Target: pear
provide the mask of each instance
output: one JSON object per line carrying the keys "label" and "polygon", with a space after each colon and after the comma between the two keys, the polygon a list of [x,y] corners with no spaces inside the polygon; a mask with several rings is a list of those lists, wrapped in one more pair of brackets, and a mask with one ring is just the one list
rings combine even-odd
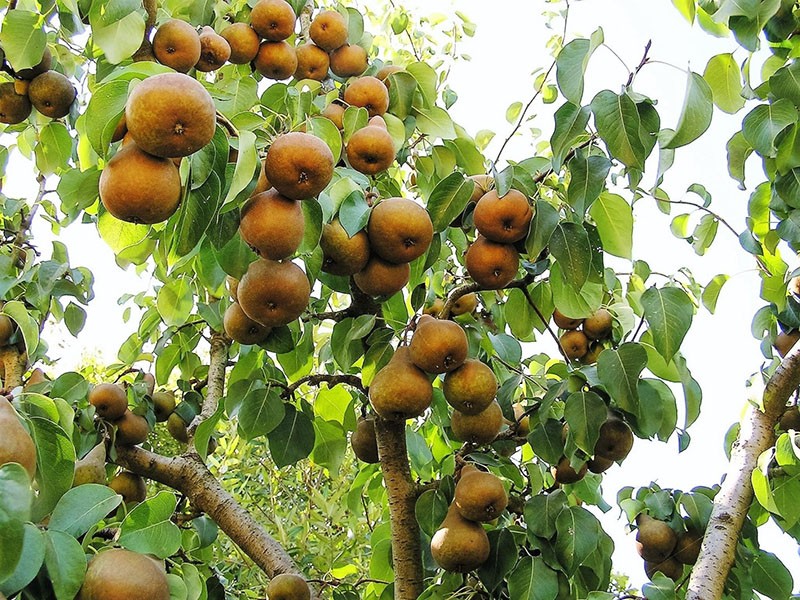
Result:
{"label": "pear", "polygon": [[679,580],[683,574],[683,565],[677,560],[671,557],[659,562],[645,561],[643,566],[648,577],[652,580],[656,572],[660,572],[674,581]]}
{"label": "pear", "polygon": [[636,534],[637,550],[642,558],[646,561],[654,563],[660,563],[670,557],[677,544],[677,534],[666,522],[656,519],[644,513],[640,513],[636,519],[638,529]]}
{"label": "pear", "polygon": [[77,600],[132,600],[137,599],[158,600],[170,600],[169,584],[163,566],[158,562],[145,555],[136,553],[125,549],[110,549],[95,555],[90,561]]}
{"label": "pear", "polygon": [[105,485],[107,481],[105,466],[106,456],[105,442],[101,442],[89,451],[83,458],[76,461],[74,471],[73,487],[84,484],[90,483],[101,484]]}
{"label": "pear", "polygon": [[497,401],[492,401],[486,409],[475,415],[466,415],[457,410],[452,414],[451,425],[453,435],[457,440],[481,445],[490,443],[496,438],[502,426],[503,420],[502,411]]}
{"label": "pear", "polygon": [[114,422],[117,428],[115,442],[117,445],[128,446],[137,445],[142,443],[146,440],[149,433],[149,424],[145,418],[134,413],[127,409],[122,417]]}
{"label": "pear", "polygon": [[567,317],[556,308],[553,313],[552,317],[555,324],[561,329],[570,330],[577,329],[582,323],[584,319]]}
{"label": "pear", "polygon": [[778,428],[781,431],[788,431],[792,429],[796,431],[800,431],[800,409],[795,405],[786,408],[779,419]]}
{"label": "pear", "polygon": [[442,390],[447,401],[453,408],[467,415],[475,415],[485,410],[495,397],[498,387],[497,379],[490,367],[476,359],[467,359],[460,367],[447,373],[444,379]]}
{"label": "pear", "polygon": [[159,391],[152,394],[152,398],[154,406],[154,410],[157,422],[165,422],[176,406],[176,402],[174,393],[169,391]]}
{"label": "pear", "polygon": [[306,581],[299,575],[287,573],[283,573],[276,576],[271,579],[267,589],[267,596],[268,600],[310,600],[310,589]]}
{"label": "pear", "polygon": [[188,443],[189,439],[188,435],[187,424],[179,414],[174,412],[169,415],[166,423],[168,431],[174,439],[182,443]]}
{"label": "pear", "polygon": [[428,315],[422,315],[418,321],[416,329],[409,345],[410,356],[415,365],[429,373],[443,373],[454,370],[463,364],[466,359],[468,350],[468,342],[464,330],[457,324],[451,321],[436,319]]}
{"label": "pear", "polygon": [[589,351],[589,340],[583,332],[578,330],[568,330],[560,337],[559,342],[566,356],[571,360],[582,359]]}
{"label": "pear", "polygon": [[103,383],[95,386],[89,393],[88,397],[89,403],[95,407],[96,412],[101,418],[109,420],[115,420],[121,418],[126,411],[128,406],[126,390],[121,386],[113,383]]}
{"label": "pear", "polygon": [[369,388],[369,398],[374,410],[383,418],[389,420],[402,420],[419,416],[430,406],[432,400],[433,388],[426,374],[411,362],[409,358],[409,351],[407,347],[400,347],[396,351],[389,363],[377,372]]}
{"label": "pear", "polygon": [[0,438],[0,466],[12,462],[18,463],[25,468],[32,480],[36,472],[36,447],[30,435],[20,422],[16,412],[8,400],[0,397]]}
{"label": "pear", "polygon": [[140,476],[131,472],[123,471],[113,477],[108,486],[117,493],[122,496],[125,503],[138,503],[145,500],[147,491],[144,479]]}
{"label": "pear", "polygon": [[324,224],[319,244],[323,252],[322,270],[335,275],[354,275],[365,268],[369,260],[370,253],[369,240],[365,231],[358,231],[351,238],[337,217],[329,224]]}
{"label": "pear", "polygon": [[516,434],[522,436],[527,436],[530,432],[530,417],[526,413],[527,408],[520,403],[515,403],[512,407],[517,425]]}
{"label": "pear", "polygon": [[379,462],[378,448],[377,444],[374,419],[365,417],[360,417],[357,423],[355,431],[351,434],[350,443],[355,455],[358,459],[365,463],[374,464]]}
{"label": "pear", "polygon": [[505,509],[508,503],[508,497],[505,489],[500,479],[492,473],[480,471],[471,465],[466,465],[461,472],[461,477],[456,485],[454,503],[462,517],[470,521],[487,522],[497,518]]}
{"label": "pear", "polygon": [[613,316],[606,308],[600,308],[584,320],[582,329],[586,336],[593,340],[603,340],[611,334],[613,323]]}
{"label": "pear", "polygon": [[604,457],[597,455],[591,459],[587,462],[587,466],[590,472],[597,474],[603,473],[609,469],[614,463],[614,461]]}
{"label": "pear", "polygon": [[453,304],[451,308],[451,314],[454,316],[459,316],[465,314],[472,313],[476,310],[478,303],[477,295],[474,293],[468,293],[458,298]]}
{"label": "pear", "polygon": [[568,458],[562,457],[556,466],[552,470],[555,481],[560,484],[574,484],[584,478],[588,470],[587,464],[585,464],[577,471],[572,467]]}
{"label": "pear", "polygon": [[684,522],[687,528],[686,530],[678,534],[678,538],[673,556],[676,560],[685,565],[692,565],[696,562],[699,555],[704,535],[704,531],[693,528],[686,518]]}
{"label": "pear", "polygon": [[468,572],[480,566],[488,559],[490,551],[490,544],[485,530],[480,524],[467,520],[462,517],[455,504],[452,503],[439,529],[435,532],[431,541],[431,552],[434,559],[439,566],[447,571],[458,572]]}
{"label": "pear", "polygon": [[625,459],[629,453],[632,447],[634,439],[632,431],[625,421],[615,416],[611,416],[600,426],[599,436],[594,448],[595,455],[611,461],[620,461]]}
{"label": "pear", "polygon": [[434,233],[431,219],[426,209],[412,200],[398,197],[384,199],[373,207],[369,219],[367,231],[372,251],[385,260],[392,263],[408,263],[423,255],[429,249]]}

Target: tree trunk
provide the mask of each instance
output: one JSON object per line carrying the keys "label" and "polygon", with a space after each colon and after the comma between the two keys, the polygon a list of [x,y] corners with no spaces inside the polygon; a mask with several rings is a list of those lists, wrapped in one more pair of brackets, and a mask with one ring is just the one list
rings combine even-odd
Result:
{"label": "tree trunk", "polygon": [[395,575],[395,583],[394,596],[395,600],[414,600],[423,592],[423,572],[422,567],[420,533],[415,513],[417,489],[411,477],[406,444],[405,421],[387,421],[377,417],[375,423],[376,434],[381,467],[388,494],[391,526],[393,568]]}
{"label": "tree trunk", "polygon": [[742,422],[740,432],[732,450],[729,470],[716,497],[698,560],[693,568],[687,589],[686,600],[719,600],[723,597],[725,583],[734,561],[739,537],[753,498],[752,473],[756,467],[759,456],[775,444],[774,427],[791,395],[800,385],[800,343],[784,359],[767,383],[762,396],[762,407],[750,406]]}

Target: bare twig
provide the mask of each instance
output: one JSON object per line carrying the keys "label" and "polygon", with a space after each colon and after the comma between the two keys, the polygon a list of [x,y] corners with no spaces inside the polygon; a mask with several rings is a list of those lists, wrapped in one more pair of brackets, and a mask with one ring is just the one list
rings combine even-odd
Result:
{"label": "bare twig", "polygon": [[314,374],[303,377],[287,387],[283,393],[284,397],[293,395],[296,390],[303,385],[307,385],[318,386],[324,383],[331,387],[340,384],[344,384],[353,387],[366,394],[367,390],[364,386],[360,377],[355,375],[339,374]]}

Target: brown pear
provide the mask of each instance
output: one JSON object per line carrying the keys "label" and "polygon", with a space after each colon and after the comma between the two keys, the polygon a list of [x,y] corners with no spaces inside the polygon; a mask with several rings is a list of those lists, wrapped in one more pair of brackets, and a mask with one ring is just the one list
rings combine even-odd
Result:
{"label": "brown pear", "polygon": [[552,470],[555,481],[560,484],[573,484],[583,479],[587,472],[588,468],[587,464],[582,465],[580,469],[577,471],[572,467],[568,458],[562,457],[556,466]]}
{"label": "brown pear", "polygon": [[552,315],[554,323],[560,328],[566,330],[573,330],[578,328],[582,324],[584,319],[567,317],[556,308]]}
{"label": "brown pear", "polygon": [[360,231],[350,237],[337,217],[330,224],[324,224],[319,244],[323,254],[322,270],[331,274],[345,276],[353,275],[366,267],[370,256],[369,240],[365,231]]}
{"label": "brown pear", "polygon": [[431,405],[433,390],[432,385],[426,374],[414,365],[410,359],[407,347],[401,347],[396,350],[390,362],[377,372],[369,388],[369,399],[375,412],[383,418],[389,420],[403,420],[420,416]]}
{"label": "brown pear", "polygon": [[127,394],[124,388],[118,384],[110,383],[97,384],[89,393],[88,398],[89,403],[94,406],[97,414],[104,419],[113,421],[122,417],[128,408]]}
{"label": "brown pear", "polygon": [[434,534],[431,541],[431,554],[438,565],[445,570],[453,572],[468,572],[480,566],[488,559],[490,551],[490,544],[485,530],[480,524],[464,519],[459,512],[455,504],[451,504],[447,514],[439,529]]}
{"label": "brown pear", "polygon": [[623,460],[627,457],[633,445],[634,437],[631,429],[625,421],[613,415],[600,426],[599,436],[594,448],[594,455],[616,462]]}
{"label": "brown pear", "polygon": [[500,479],[491,473],[478,470],[474,468],[467,470],[462,469],[461,476],[455,488],[454,503],[462,517],[470,521],[485,522],[491,521],[498,517],[505,509],[508,503],[507,493]]}
{"label": "brown pear", "polygon": [[250,16],[252,28],[263,38],[269,41],[281,41],[290,37],[294,32],[296,19],[296,15],[291,5],[284,0],[259,0],[253,8]]}
{"label": "brown pear", "polygon": [[490,289],[500,289],[509,284],[514,278],[519,267],[519,254],[513,245],[493,242],[482,236],[478,236],[468,249],[465,258],[466,268],[471,278],[483,288]]}
{"label": "brown pear", "polygon": [[382,115],[387,111],[389,104],[389,96],[387,88],[380,79],[372,76],[364,76],[356,79],[349,84],[345,90],[344,95],[344,101],[351,106],[359,107],[367,109],[370,117],[374,117],[378,115]]}
{"label": "brown pear", "polygon": [[372,255],[369,259],[365,267],[354,275],[353,279],[357,287],[364,293],[371,296],[390,296],[400,291],[408,283],[410,276],[410,267],[408,263],[395,264],[385,261],[378,256]]}
{"label": "brown pear", "polygon": [[107,211],[116,218],[129,222],[145,224],[159,223],[166,220],[177,211],[182,193],[179,170],[171,160],[151,155],[143,151],[134,143],[127,143],[110,159],[101,173],[99,185],[100,198]]}
{"label": "brown pear", "polygon": [[10,82],[0,83],[0,123],[9,124],[17,124],[27,119],[31,112],[32,108],[31,103],[27,95],[19,95],[15,89],[14,83]]}
{"label": "brown pear", "polygon": [[600,354],[606,349],[605,345],[601,342],[590,342],[588,352],[582,357],[580,359],[581,363],[587,365],[591,365],[596,364]]}
{"label": "brown pear", "polygon": [[159,391],[153,393],[152,398],[154,406],[154,411],[157,422],[166,422],[170,414],[174,411],[176,404],[175,394],[170,391]]}
{"label": "brown pear", "polygon": [[583,321],[582,330],[589,339],[594,340],[601,340],[610,336],[613,324],[613,316],[606,308],[600,308]]}
{"label": "brown pear", "polygon": [[358,45],[346,44],[331,52],[330,57],[330,69],[336,75],[343,78],[358,76],[366,71],[368,64],[367,52],[364,48]]}
{"label": "brown pear", "polygon": [[454,316],[460,316],[460,315],[473,313],[476,309],[478,304],[478,299],[476,293],[468,293],[458,298],[453,304],[451,308],[451,314]]}
{"label": "brown pear", "polygon": [[375,77],[382,81],[388,88],[389,86],[388,79],[391,74],[399,72],[404,70],[400,65],[385,64],[376,72]]}
{"label": "brown pear", "polygon": [[774,341],[773,344],[778,353],[781,357],[785,357],[794,346],[800,338],[800,330],[792,330],[788,332],[779,332]]}
{"label": "brown pear", "polygon": [[154,36],[152,44],[155,57],[160,63],[170,67],[176,71],[186,73],[200,60],[201,52],[201,43],[197,30],[190,24],[180,19],[171,19],[158,27]]}
{"label": "brown pear", "polygon": [[114,476],[108,484],[110,488],[123,497],[124,503],[137,503],[142,502],[146,499],[147,491],[144,479],[140,476],[134,473],[126,471],[122,471]]}
{"label": "brown pear", "polygon": [[238,22],[228,26],[219,33],[228,42],[231,52],[228,61],[234,64],[247,64],[254,60],[259,50],[260,44],[260,38],[253,28],[248,23]]}
{"label": "brown pear", "polygon": [[215,71],[224,65],[229,59],[231,55],[231,47],[227,40],[216,32],[211,26],[204,26],[199,36],[201,47],[201,55],[195,67],[198,71],[205,72]]}
{"label": "brown pear", "polygon": [[494,401],[485,409],[476,415],[467,415],[455,410],[451,418],[451,426],[454,438],[460,441],[481,445],[491,443],[498,435],[503,423],[503,414],[498,402]]}
{"label": "brown pear", "polygon": [[314,44],[308,43],[296,47],[297,65],[294,75],[297,80],[308,79],[322,81],[328,76],[329,62],[329,57],[326,51]]}
{"label": "brown pear", "polygon": [[50,70],[52,66],[52,54],[49,47],[45,46],[41,60],[34,67],[19,70],[16,72],[16,76],[23,80],[31,80],[40,75]]}
{"label": "brown pear", "polygon": [[452,321],[435,319],[427,315],[422,315],[419,319],[413,336],[409,345],[409,351],[411,359],[418,367],[429,373],[443,373],[454,370],[461,366],[467,358],[468,342],[465,332],[460,326]]}
{"label": "brown pear", "polygon": [[302,242],[305,229],[305,220],[303,211],[299,201],[293,200],[284,196],[274,189],[271,189],[251,197],[241,208],[240,232],[243,240],[261,256],[273,260],[282,260],[294,254]]}
{"label": "brown pear", "polygon": [[89,562],[83,584],[76,600],[132,600],[136,599],[159,600],[170,600],[169,584],[163,565],[148,556],[124,549],[114,548],[97,553]]}
{"label": "brown pear", "polygon": [[595,456],[587,462],[587,466],[590,472],[597,474],[603,473],[609,469],[614,463],[614,461],[600,456]]}
{"label": "brown pear", "polygon": [[589,352],[589,340],[583,332],[578,330],[567,330],[562,335],[559,340],[560,345],[563,350],[565,355],[571,360],[581,359]]}
{"label": "brown pear", "polygon": [[282,573],[272,578],[269,583],[267,590],[267,600],[310,600],[311,593],[307,582],[299,575],[287,573]]}
{"label": "brown pear", "polygon": [[100,442],[83,457],[75,462],[74,470],[73,487],[89,483],[106,485],[107,477],[105,468],[106,454],[105,442]]}
{"label": "brown pear", "polygon": [[464,414],[473,415],[480,413],[494,400],[498,386],[497,378],[491,368],[484,363],[476,359],[466,359],[460,367],[447,373],[444,378],[442,390],[447,401],[452,407]]}
{"label": "brown pear", "polygon": [[14,321],[6,315],[0,313],[0,346],[8,346],[15,330]]}
{"label": "brown pear", "polygon": [[441,298],[436,297],[431,304],[426,306],[423,310],[423,314],[429,315],[437,319],[444,306],[446,302]]}
{"label": "brown pear", "polygon": [[297,66],[297,57],[295,49],[293,46],[284,41],[276,42],[262,42],[253,63],[254,68],[264,77],[278,81],[290,78],[296,70]]}
{"label": "brown pear", "polygon": [[673,557],[682,564],[689,565],[695,564],[698,558],[704,536],[704,532],[696,529],[689,524],[687,520],[684,520],[687,529],[679,533],[674,552]]}
{"label": "brown pear", "polygon": [[528,408],[518,402],[513,404],[512,408],[516,422],[516,434],[522,436],[527,436],[530,432],[530,417],[527,413]]}
{"label": "brown pear", "polygon": [[637,550],[642,558],[649,562],[659,563],[671,556],[677,543],[677,534],[666,522],[656,519],[644,513],[640,513],[636,518],[637,530],[636,536]]}
{"label": "brown pear", "polygon": [[779,419],[778,428],[781,431],[787,431],[791,430],[800,431],[800,409],[797,405],[786,408]]}
{"label": "brown pear", "polygon": [[188,443],[189,439],[187,424],[180,415],[179,413],[174,412],[169,415],[166,423],[167,425],[167,430],[174,439],[184,444]]}
{"label": "brown pear", "polygon": [[367,229],[371,250],[385,260],[394,263],[408,263],[423,255],[430,246],[433,236],[433,227],[430,216],[425,208],[413,201],[403,198],[388,198],[380,202],[372,208]]}
{"label": "brown pear", "polygon": [[308,279],[300,267],[290,261],[278,262],[262,258],[250,264],[247,271],[240,281],[238,288],[238,297],[241,308],[248,317],[266,327],[276,327],[287,324],[299,317],[307,307],[311,291]]}
{"label": "brown pear", "polygon": [[147,395],[152,396],[155,390],[155,383],[156,385],[155,377],[152,373],[146,372],[142,374],[142,381],[145,385]]}
{"label": "brown pear", "polygon": [[120,419],[115,421],[116,429],[115,444],[125,446],[131,446],[141,444],[146,440],[149,433],[149,424],[145,418],[134,413],[127,409]]}
{"label": "brown pear", "polygon": [[76,97],[77,91],[68,78],[60,73],[51,70],[39,75],[32,80],[28,89],[28,97],[31,103],[41,114],[54,119],[61,118],[69,114],[70,108]]}
{"label": "brown pear", "polygon": [[371,464],[379,463],[378,449],[375,430],[375,423],[373,418],[361,417],[357,422],[355,431],[351,434],[350,443],[356,457],[363,462]]}
{"label": "brown pear", "polygon": [[475,225],[480,234],[493,241],[500,243],[513,243],[526,237],[533,214],[528,198],[521,192],[511,189],[504,196],[500,197],[496,190],[492,190],[483,195],[476,204],[473,215]]}
{"label": "brown pear", "polygon": [[310,134],[299,132],[290,132],[279,136],[273,141],[267,153],[264,163],[266,176],[276,190],[288,198],[299,200],[312,198],[321,192],[328,184],[332,178],[334,164],[332,152],[321,139]]}
{"label": "brown pear", "polygon": [[678,581],[683,575],[683,566],[679,561],[671,557],[658,562],[645,561],[644,566],[645,572],[651,580],[657,572],[660,572],[674,581]]}
{"label": "brown pear", "polygon": [[375,175],[388,169],[394,161],[396,155],[393,141],[391,136],[386,129],[373,125],[369,125],[354,132],[349,139],[345,148],[346,155],[351,167],[356,170],[367,175]]}
{"label": "brown pear", "polygon": [[343,119],[346,108],[338,102],[330,102],[323,110],[321,114],[333,122],[339,130],[343,130]]}
{"label": "brown pear", "polygon": [[168,158],[188,156],[206,145],[213,137],[216,127],[216,108],[208,91],[198,80],[181,73],[163,73],[149,77],[138,84],[130,94],[126,106],[126,121],[129,133],[140,148],[150,154]]}
{"label": "brown pear", "polygon": [[262,325],[251,319],[246,315],[237,302],[233,302],[227,309],[223,317],[223,325],[227,336],[238,343],[248,345],[260,343],[266,339],[270,333],[271,329]]}
{"label": "brown pear", "polygon": [[36,472],[36,447],[29,433],[21,423],[16,412],[11,404],[7,399],[0,397],[0,438],[0,466],[13,462],[18,463],[25,469],[32,481]]}
{"label": "brown pear", "polygon": [[333,10],[325,10],[320,12],[315,16],[310,25],[309,34],[313,42],[327,52],[331,52],[341,47],[347,42],[348,36],[347,22],[341,14]]}

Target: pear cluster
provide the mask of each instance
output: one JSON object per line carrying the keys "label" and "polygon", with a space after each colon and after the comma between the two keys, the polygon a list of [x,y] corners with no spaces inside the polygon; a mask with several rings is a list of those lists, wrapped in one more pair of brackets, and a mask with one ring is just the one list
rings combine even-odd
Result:
{"label": "pear cluster", "polygon": [[490,544],[485,530],[481,524],[496,519],[505,509],[508,503],[508,496],[500,479],[491,473],[481,471],[471,465],[465,465],[462,469],[453,500],[446,516],[439,528],[434,534],[431,541],[431,553],[437,564],[445,570],[455,572],[468,572],[482,565],[488,558],[490,551]]}
{"label": "pear cluster", "polygon": [[684,565],[693,565],[698,558],[703,538],[704,532],[695,528],[687,518],[683,520],[683,527],[677,530],[664,521],[656,519],[645,513],[640,513],[636,519],[637,530],[636,537],[636,547],[637,551],[644,561],[644,568],[648,577],[652,579],[657,571],[677,582],[683,575]]}
{"label": "pear cluster", "polygon": [[46,46],[39,64],[29,68],[20,70],[14,73],[16,79],[11,82],[0,83],[0,123],[9,124],[19,124],[30,116],[33,107],[43,115],[52,119],[59,119],[68,115],[77,95],[77,91],[68,78],[61,73],[52,69],[52,53]]}
{"label": "pear cluster", "polygon": [[613,324],[613,316],[610,311],[605,308],[600,308],[587,318],[573,318],[563,315],[557,308],[553,314],[553,321],[560,329],[564,330],[559,340],[563,352],[571,360],[580,360],[585,364],[592,364],[596,362],[597,358],[604,348],[602,341],[611,336]]}

